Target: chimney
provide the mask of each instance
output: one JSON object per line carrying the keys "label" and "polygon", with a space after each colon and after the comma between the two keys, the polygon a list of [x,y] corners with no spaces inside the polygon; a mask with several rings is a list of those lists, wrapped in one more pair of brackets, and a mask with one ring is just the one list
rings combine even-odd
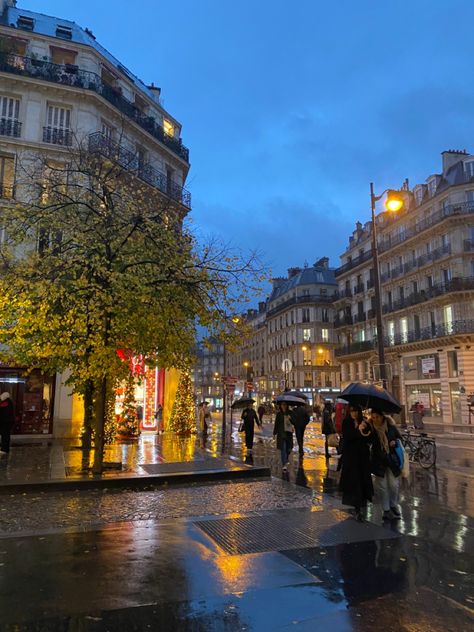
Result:
{"label": "chimney", "polygon": [[302,271],[301,268],[298,267],[288,268],[288,279],[290,279],[294,277]]}
{"label": "chimney", "polygon": [[0,0],[0,15],[4,15],[6,8],[12,7],[16,7],[16,0]]}
{"label": "chimney", "polygon": [[273,290],[274,289],[276,289],[280,287],[285,283],[286,279],[282,277],[276,277],[272,279]]}
{"label": "chimney", "polygon": [[358,233],[362,231],[362,225],[360,221],[357,221],[356,224],[356,229],[357,233]]}
{"label": "chimney", "polygon": [[147,86],[149,90],[153,93],[153,95],[157,101],[159,101],[161,93],[161,88],[158,87],[154,85],[153,81],[151,84]]}
{"label": "chimney", "polygon": [[442,169],[443,175],[455,164],[463,159],[468,153],[466,149],[462,150],[456,150],[450,149],[442,152]]}
{"label": "chimney", "polygon": [[327,257],[323,257],[317,261],[314,265],[315,268],[321,268],[328,269],[329,265],[329,258]]}

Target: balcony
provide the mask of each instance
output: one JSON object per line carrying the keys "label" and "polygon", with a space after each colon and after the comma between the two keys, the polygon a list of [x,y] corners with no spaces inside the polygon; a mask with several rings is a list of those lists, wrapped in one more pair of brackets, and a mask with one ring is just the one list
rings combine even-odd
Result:
{"label": "balcony", "polygon": [[451,244],[447,244],[434,250],[404,264],[382,274],[381,277],[381,283],[385,283],[390,279],[394,279],[401,275],[405,274],[414,269],[421,268],[434,262],[438,262],[442,258],[451,254]]}
{"label": "balcony", "polygon": [[334,321],[334,326],[335,328],[344,326],[351,325],[353,324],[353,320],[352,315],[346,315],[341,317],[337,315]]}
{"label": "balcony", "polygon": [[363,293],[365,290],[365,288],[363,283],[359,283],[361,284],[357,284],[353,289],[353,293],[355,297],[356,294]]}
{"label": "balcony", "polygon": [[[385,348],[424,341],[465,334],[474,334],[474,319],[467,319],[434,325],[429,327],[412,330],[392,336],[387,336],[383,339]],[[372,341],[356,342],[341,346],[335,350],[335,356],[337,357],[363,353],[367,351],[375,350],[377,344],[377,340],[375,337]]]}
{"label": "balcony", "polygon": [[20,121],[2,118],[0,120],[0,135],[3,136],[18,138],[21,136],[21,130],[22,124]]}
{"label": "balcony", "polygon": [[366,289],[369,290],[375,287],[375,283],[373,279],[369,279],[366,283]]}
{"label": "balcony", "polygon": [[48,127],[43,127],[43,142],[63,146],[72,146],[72,131],[67,129],[63,129]]}
{"label": "balcony", "polygon": [[408,228],[403,232],[389,238],[384,239],[379,245],[379,251],[382,253],[412,238],[420,235],[420,233],[440,223],[446,219],[452,217],[465,215],[474,213],[474,202],[463,202],[449,205],[442,209],[433,213],[427,217],[415,223],[415,225]]}
{"label": "balcony", "polygon": [[368,320],[372,319],[376,317],[376,310],[374,309],[369,309],[367,313],[367,320]]}
{"label": "balcony", "polygon": [[335,270],[335,276],[337,277],[354,268],[372,259],[372,250],[365,252],[357,257],[349,261],[345,264]]}
{"label": "balcony", "polygon": [[465,252],[470,252],[474,251],[474,240],[464,240],[464,245],[463,243],[464,251]]}
{"label": "balcony", "polygon": [[310,295],[293,297],[277,305],[267,312],[267,317],[273,315],[286,308],[294,305],[305,304],[319,303],[330,304],[334,302],[337,298],[337,294],[331,296],[327,295]]}
{"label": "balcony", "polygon": [[429,300],[452,292],[465,291],[470,291],[474,290],[474,277],[469,278],[455,278],[446,283],[435,284],[430,288],[413,293],[403,298],[388,304],[384,304],[382,310],[384,314],[395,312],[425,302]]}
{"label": "balcony", "polygon": [[27,77],[71,87],[86,90],[97,93],[122,113],[128,117],[185,161],[189,163],[189,151],[182,143],[181,139],[168,135],[160,124],[153,118],[142,113],[136,105],[124,97],[119,90],[106,83],[95,73],[79,69],[78,67],[68,64],[62,65],[9,53],[2,52],[0,56],[0,72],[4,72]]}
{"label": "balcony", "polygon": [[359,313],[354,316],[354,323],[362,323],[366,321],[366,314],[362,312],[363,313]]}
{"label": "balcony", "polygon": [[89,135],[89,150],[112,160],[126,170],[134,173],[139,179],[156,188],[173,200],[178,202],[189,209],[191,206],[191,195],[189,191],[177,184],[169,180],[165,174],[157,170],[148,164],[140,164],[137,154],[129,150],[108,138],[102,132],[97,132]]}

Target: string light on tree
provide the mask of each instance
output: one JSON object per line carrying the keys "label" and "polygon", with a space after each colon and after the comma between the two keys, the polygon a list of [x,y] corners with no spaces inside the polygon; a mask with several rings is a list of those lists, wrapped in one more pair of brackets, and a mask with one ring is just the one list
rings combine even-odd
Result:
{"label": "string light on tree", "polygon": [[169,429],[181,435],[188,435],[195,432],[195,405],[191,377],[189,371],[183,371],[180,378],[176,395],[171,414],[169,426]]}

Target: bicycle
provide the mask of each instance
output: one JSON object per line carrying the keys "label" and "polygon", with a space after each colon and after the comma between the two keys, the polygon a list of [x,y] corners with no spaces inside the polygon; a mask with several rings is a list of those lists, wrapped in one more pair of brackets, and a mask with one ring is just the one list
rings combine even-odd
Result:
{"label": "bicycle", "polygon": [[401,437],[402,444],[408,452],[409,460],[413,462],[419,462],[420,466],[427,469],[436,465],[436,444],[435,439],[428,437],[424,432],[419,435],[412,435],[408,429]]}

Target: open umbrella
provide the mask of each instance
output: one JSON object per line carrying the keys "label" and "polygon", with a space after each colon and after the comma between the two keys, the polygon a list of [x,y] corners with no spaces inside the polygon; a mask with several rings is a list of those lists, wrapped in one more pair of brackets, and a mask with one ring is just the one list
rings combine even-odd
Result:
{"label": "open umbrella", "polygon": [[254,404],[255,400],[251,398],[247,397],[243,397],[241,398],[236,400],[232,403],[231,408],[234,409],[241,409],[245,408],[250,405],[250,406]]}
{"label": "open umbrella", "polygon": [[300,391],[295,389],[289,391],[285,391],[282,395],[292,396],[297,397],[304,400],[308,400],[308,396]]}
{"label": "open umbrella", "polygon": [[301,397],[298,397],[289,393],[284,393],[277,396],[274,401],[277,403],[285,402],[291,405],[306,405],[307,401]]}
{"label": "open umbrella", "polygon": [[397,400],[386,390],[382,387],[371,384],[366,384],[359,382],[349,384],[340,395],[340,398],[344,399],[350,404],[358,405],[365,409],[370,408],[378,408],[387,413],[400,413],[401,407]]}

